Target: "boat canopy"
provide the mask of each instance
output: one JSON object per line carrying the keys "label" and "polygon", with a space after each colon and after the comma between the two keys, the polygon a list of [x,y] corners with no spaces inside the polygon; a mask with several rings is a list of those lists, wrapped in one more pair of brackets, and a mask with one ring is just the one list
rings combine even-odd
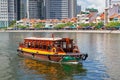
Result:
{"label": "boat canopy", "polygon": [[73,39],[67,38],[53,38],[55,37],[51,38],[47,38],[35,37],[26,37],[28,38],[24,38],[24,42],[19,45],[22,47],[30,48],[34,49],[32,48],[36,49],[47,50],[48,51],[52,49],[52,48],[56,48],[57,51],[60,51],[60,48],[62,52],[63,51],[67,53],[69,52],[69,53],[73,52],[74,49],[74,53],[76,48],[78,53],[79,53],[79,51],[76,45],[74,44]]}
{"label": "boat canopy", "polygon": [[41,38],[33,37],[29,37],[24,39],[25,40],[37,40],[50,41],[55,41],[62,40],[62,38]]}

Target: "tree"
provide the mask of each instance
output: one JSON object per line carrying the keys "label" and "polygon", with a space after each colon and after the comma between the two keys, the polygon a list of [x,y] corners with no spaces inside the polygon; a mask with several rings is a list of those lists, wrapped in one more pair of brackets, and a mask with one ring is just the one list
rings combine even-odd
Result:
{"label": "tree", "polygon": [[95,28],[98,29],[102,28],[104,25],[104,23],[102,22],[100,22],[96,24]]}
{"label": "tree", "polygon": [[58,28],[59,29],[63,28],[67,26],[70,28],[70,26],[71,26],[75,25],[71,22],[66,23],[58,24],[53,28]]}
{"label": "tree", "polygon": [[44,26],[44,24],[42,23],[37,23],[39,24],[35,25],[35,28],[40,29],[38,28],[43,28]]}
{"label": "tree", "polygon": [[67,24],[66,22],[66,26],[73,26],[73,23],[72,22],[68,22]]}
{"label": "tree", "polygon": [[17,27],[20,29],[24,29],[28,28],[28,26],[18,25]]}
{"label": "tree", "polygon": [[16,20],[12,20],[14,21],[11,21],[9,27],[14,27],[15,23],[16,25]]}
{"label": "tree", "polygon": [[60,29],[65,27],[67,25],[64,23],[60,24],[55,25],[54,29],[55,28]]}
{"label": "tree", "polygon": [[98,12],[98,10],[93,8],[86,8],[86,11],[93,12]]}
{"label": "tree", "polygon": [[94,26],[95,26],[95,23],[80,23],[82,24],[77,24],[82,27]]}
{"label": "tree", "polygon": [[106,24],[106,28],[107,26],[108,28],[120,26],[120,22],[116,21],[118,22],[108,22],[110,23]]}

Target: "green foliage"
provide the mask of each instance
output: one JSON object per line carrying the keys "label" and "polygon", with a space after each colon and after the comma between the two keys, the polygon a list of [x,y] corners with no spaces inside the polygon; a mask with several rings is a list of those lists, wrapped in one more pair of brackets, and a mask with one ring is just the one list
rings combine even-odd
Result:
{"label": "green foliage", "polygon": [[97,29],[99,29],[104,26],[104,23],[102,22],[100,22],[96,24],[95,27]]}
{"label": "green foliage", "polygon": [[111,28],[120,26],[120,22],[116,21],[118,22],[110,22],[104,26],[107,26],[105,27]]}
{"label": "green foliage", "polygon": [[67,25],[64,23],[60,24],[55,25],[54,29],[55,28],[59,28],[57,29],[63,28]]}
{"label": "green foliage", "polygon": [[67,23],[58,24],[53,28],[59,28],[57,29],[63,28],[67,26],[70,26],[68,27],[73,26],[73,23],[69,22]]}
{"label": "green foliage", "polygon": [[82,23],[78,25],[82,27],[80,28],[84,28],[89,26],[95,28],[95,29],[99,29],[104,26],[104,23],[102,22],[98,22],[100,23]]}
{"label": "green foliage", "polygon": [[18,25],[17,28],[22,29],[27,29],[28,27],[29,26]]}
{"label": "green foliage", "polygon": [[84,27],[91,26],[95,26],[97,24],[93,23],[82,23],[77,25],[80,25],[78,26]]}
{"label": "green foliage", "polygon": [[9,27],[14,27],[15,23],[16,25],[16,20],[12,20],[14,21],[11,21]]}
{"label": "green foliage", "polygon": [[81,14],[89,14],[89,12],[85,12],[81,11]]}
{"label": "green foliage", "polygon": [[79,26],[83,27],[88,26],[88,24],[82,23],[77,25],[79,25]]}
{"label": "green foliage", "polygon": [[97,24],[95,23],[88,23],[90,27],[91,26],[95,26]]}
{"label": "green foliage", "polygon": [[65,26],[72,26],[74,24],[70,22],[69,22],[65,24],[67,25]]}
{"label": "green foliage", "polygon": [[44,26],[44,24],[43,23],[39,23],[33,27],[36,27],[34,28],[40,29],[38,28],[43,28]]}
{"label": "green foliage", "polygon": [[98,25],[100,26],[104,26],[104,23],[103,22],[99,22]]}
{"label": "green foliage", "polygon": [[86,8],[86,11],[93,12],[98,12],[98,10],[93,8]]}

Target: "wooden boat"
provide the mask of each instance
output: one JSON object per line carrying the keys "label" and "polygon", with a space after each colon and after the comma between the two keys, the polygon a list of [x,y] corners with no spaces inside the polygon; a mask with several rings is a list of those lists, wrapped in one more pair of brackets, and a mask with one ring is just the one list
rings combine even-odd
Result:
{"label": "wooden boat", "polygon": [[17,54],[25,57],[28,57],[33,59],[47,61],[57,62],[72,63],[79,63],[79,61],[86,60],[86,58],[89,56],[86,54],[81,54],[77,46],[74,44],[73,39],[67,38],[45,38],[31,37],[27,37],[29,38],[25,38],[23,42],[19,44],[19,46],[17,50],[19,53]]}

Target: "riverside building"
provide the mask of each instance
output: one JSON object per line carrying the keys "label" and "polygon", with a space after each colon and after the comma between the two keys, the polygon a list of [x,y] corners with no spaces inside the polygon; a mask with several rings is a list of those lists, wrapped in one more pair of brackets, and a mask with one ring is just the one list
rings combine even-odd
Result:
{"label": "riverside building", "polygon": [[43,11],[44,13],[43,8],[44,10],[44,4],[43,0],[19,0],[18,8],[19,10],[18,9],[19,13],[18,11],[19,14],[18,15],[19,19],[25,18],[32,19],[40,19],[44,18],[43,14],[44,15]]}
{"label": "riverside building", "polygon": [[0,0],[0,27],[8,27],[11,21],[15,20],[19,20],[23,18],[34,19],[40,19],[44,18],[44,14],[45,16],[43,9],[44,11],[44,4],[43,0]]}
{"label": "riverside building", "polygon": [[17,0],[0,0],[0,27],[8,27],[10,22],[14,20],[16,20],[17,15],[16,14],[16,4]]}
{"label": "riverside building", "polygon": [[46,19],[60,19],[69,18],[76,17],[76,11],[77,1],[75,0],[45,0],[45,7]]}
{"label": "riverside building", "polygon": [[19,20],[24,18],[31,19],[58,19],[71,18],[76,17],[76,12],[77,0],[0,0],[0,27],[8,27],[11,21],[15,20]]}
{"label": "riverside building", "polygon": [[43,15],[43,8],[44,8],[43,4],[43,0],[27,0],[27,10],[26,8],[27,12],[27,18],[30,19],[39,19],[44,18]]}

